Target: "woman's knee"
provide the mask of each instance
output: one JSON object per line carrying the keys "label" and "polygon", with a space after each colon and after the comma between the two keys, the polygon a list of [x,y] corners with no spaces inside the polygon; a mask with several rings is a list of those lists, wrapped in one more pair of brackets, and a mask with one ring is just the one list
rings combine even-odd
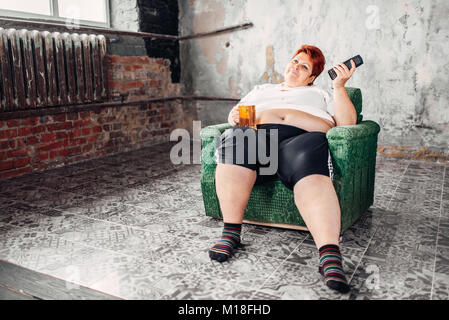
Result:
{"label": "woman's knee", "polygon": [[246,198],[251,192],[253,186],[254,186],[257,176],[256,171],[237,165],[226,164],[218,164],[216,169],[215,176],[215,183],[216,187],[217,195],[220,199],[234,199],[235,197],[239,198],[241,197]]}

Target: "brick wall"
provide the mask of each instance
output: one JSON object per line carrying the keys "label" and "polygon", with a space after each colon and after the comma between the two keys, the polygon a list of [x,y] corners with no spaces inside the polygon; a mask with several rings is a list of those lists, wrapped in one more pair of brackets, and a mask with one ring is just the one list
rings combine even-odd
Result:
{"label": "brick wall", "polygon": [[[178,99],[166,102],[145,103],[138,105],[124,105],[117,107],[104,107],[86,111],[36,116],[18,119],[0,120],[0,180],[32,172],[36,172],[110,154],[123,152],[162,142],[169,140],[170,132],[176,128],[184,128],[182,104]],[[107,56],[109,85],[112,99],[127,97],[128,101],[134,101],[152,97],[180,95],[180,85],[172,83],[169,69],[170,61],[159,58],[120,56]]]}
{"label": "brick wall", "polygon": [[121,94],[129,95],[128,100],[138,100],[145,96],[150,97],[156,97],[180,95],[180,84],[176,84],[172,83],[169,70],[170,60],[161,58],[150,58],[146,56],[123,56],[111,55],[107,57],[109,82],[108,82],[111,95],[114,99]]}

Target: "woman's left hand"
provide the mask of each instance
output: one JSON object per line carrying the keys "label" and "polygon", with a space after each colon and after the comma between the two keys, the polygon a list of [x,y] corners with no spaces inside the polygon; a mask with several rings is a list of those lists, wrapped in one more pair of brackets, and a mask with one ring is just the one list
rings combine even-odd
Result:
{"label": "woman's left hand", "polygon": [[349,80],[353,73],[355,72],[356,68],[355,64],[353,60],[351,60],[351,66],[352,66],[350,70],[348,68],[343,62],[339,63],[337,66],[333,67],[337,74],[337,76],[333,81],[333,88],[344,87],[345,84],[347,80]]}

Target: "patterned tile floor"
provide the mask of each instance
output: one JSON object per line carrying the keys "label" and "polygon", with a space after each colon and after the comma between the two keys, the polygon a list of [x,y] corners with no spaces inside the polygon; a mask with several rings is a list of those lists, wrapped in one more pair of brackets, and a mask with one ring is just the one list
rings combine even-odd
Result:
{"label": "patterned tile floor", "polygon": [[306,232],[244,225],[243,240],[247,245],[245,252],[241,250],[229,261],[222,264],[208,259],[208,250],[221,235],[222,221],[205,216],[200,189],[200,165],[173,165],[169,159],[170,143],[134,151],[0,182],[0,259],[65,280],[72,286],[81,285],[125,299],[449,299],[449,164],[377,157],[375,204],[343,236],[341,245],[345,269],[352,288],[350,293],[341,296],[327,289],[317,271],[318,254],[311,236]]}

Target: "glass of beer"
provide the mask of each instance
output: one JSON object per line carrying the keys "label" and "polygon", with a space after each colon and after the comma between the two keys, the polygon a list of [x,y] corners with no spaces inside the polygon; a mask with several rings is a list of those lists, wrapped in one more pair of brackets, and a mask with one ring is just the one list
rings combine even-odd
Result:
{"label": "glass of beer", "polygon": [[257,129],[255,121],[255,105],[249,105],[247,106],[239,105],[238,110],[239,108],[239,121],[238,125],[241,126],[245,126],[250,127],[254,129]]}

